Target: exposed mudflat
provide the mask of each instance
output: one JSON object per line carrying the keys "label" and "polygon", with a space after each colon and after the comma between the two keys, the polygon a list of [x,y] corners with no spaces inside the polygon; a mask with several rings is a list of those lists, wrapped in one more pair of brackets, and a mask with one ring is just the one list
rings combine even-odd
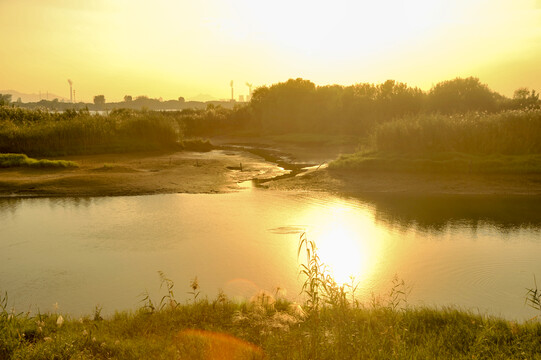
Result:
{"label": "exposed mudflat", "polygon": [[271,178],[286,173],[283,169],[256,156],[243,151],[214,150],[204,153],[183,151],[168,153],[147,153],[109,154],[63,157],[59,159],[76,161],[81,167],[72,169],[40,169],[20,168],[0,169],[0,195],[5,196],[99,196],[132,195],[167,193],[222,193],[239,190],[238,183],[246,180]]}
{"label": "exposed mudflat", "polygon": [[[288,144],[264,143],[258,144],[256,138],[250,143],[240,142],[233,146],[235,139],[228,139],[219,144],[223,148],[207,152],[153,152],[72,156],[55,159],[76,161],[81,167],[73,169],[40,169],[20,168],[0,169],[0,196],[105,196],[171,193],[224,193],[238,190],[240,182],[254,179],[260,187],[279,190],[298,190],[322,191],[345,194],[394,193],[408,194],[523,195],[541,195],[541,174],[514,175],[506,174],[439,174],[384,172],[356,172],[329,170],[326,165],[342,151],[341,147],[317,148]],[[315,165],[307,170],[302,168],[309,165]]]}

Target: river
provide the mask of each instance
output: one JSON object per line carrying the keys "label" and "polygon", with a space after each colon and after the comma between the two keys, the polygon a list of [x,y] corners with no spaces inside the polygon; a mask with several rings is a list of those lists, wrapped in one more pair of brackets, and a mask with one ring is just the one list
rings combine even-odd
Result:
{"label": "river", "polygon": [[164,293],[157,271],[161,271],[174,282],[175,295],[179,301],[188,301],[189,282],[197,276],[201,289],[201,296],[213,299],[221,288],[231,299],[243,300],[262,288],[299,302],[302,277],[298,277],[299,261],[297,254],[300,234],[304,232],[317,243],[320,257],[329,267],[338,282],[348,282],[353,274],[358,285],[355,297],[368,304],[374,296],[385,302],[395,277],[404,281],[408,306],[452,306],[478,313],[522,321],[536,316],[536,311],[525,305],[526,288],[534,287],[534,274],[541,280],[541,206],[539,200],[522,197],[464,197],[362,196],[348,197],[316,192],[271,191],[246,186],[241,191],[227,194],[179,194],[121,197],[75,198],[0,198],[0,292],[7,292],[9,305],[17,311],[44,312],[57,310],[75,316],[91,314],[97,306],[106,314],[139,308],[146,292],[158,304]]}

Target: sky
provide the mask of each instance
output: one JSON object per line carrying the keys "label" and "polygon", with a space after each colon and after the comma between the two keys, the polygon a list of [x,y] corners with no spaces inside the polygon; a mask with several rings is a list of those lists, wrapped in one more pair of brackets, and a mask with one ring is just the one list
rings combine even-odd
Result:
{"label": "sky", "polygon": [[202,94],[225,99],[231,97],[230,80],[234,85],[235,96],[248,94],[247,82],[255,88],[301,77],[320,85],[334,84],[379,83],[392,79],[426,90],[440,81],[462,77],[475,76],[494,90],[509,97],[520,86],[541,91],[541,0],[397,0],[363,1],[276,0],[270,1],[244,0],[0,0],[0,89],[11,89],[26,93],[47,92],[70,98],[68,79],[72,79],[77,101],[92,102],[94,95],[103,94],[108,102],[121,101],[125,95],[168,99],[189,98]]}

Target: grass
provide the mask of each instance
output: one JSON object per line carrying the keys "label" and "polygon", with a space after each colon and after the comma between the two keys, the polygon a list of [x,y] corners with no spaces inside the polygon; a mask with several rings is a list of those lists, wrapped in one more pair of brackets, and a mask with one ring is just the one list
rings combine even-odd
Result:
{"label": "grass", "polygon": [[354,144],[358,141],[357,137],[342,135],[337,135],[313,133],[287,133],[289,134],[275,135],[271,135],[267,137],[274,141],[281,143],[290,143],[305,146],[311,146],[315,147],[322,146],[336,146]]}
{"label": "grass", "polygon": [[[145,293],[140,308],[134,312],[122,312],[104,320],[98,307],[93,315],[75,319],[55,313],[34,315],[18,314],[9,309],[7,294],[0,297],[0,359],[295,359],[379,359],[402,358],[505,359],[541,359],[541,323],[536,320],[519,323],[474,314],[450,308],[409,308],[405,299],[404,283],[396,279],[389,294],[365,304],[356,300],[354,286],[339,286],[328,275],[326,268],[317,255],[317,246],[303,235],[299,244],[299,255],[306,255],[306,261],[301,264],[300,272],[305,278],[304,291],[307,301],[302,307],[283,298],[261,291],[245,303],[231,302],[221,291],[215,300],[201,299],[197,278],[190,283],[190,299],[183,304],[176,301],[173,281],[160,272],[160,277],[165,294],[158,303]],[[533,290],[528,299],[537,299],[537,289]]]}
{"label": "grass", "polygon": [[9,153],[23,153],[33,156],[51,156],[81,154],[93,154],[98,153],[166,149],[178,147],[178,142],[182,137],[181,125],[178,118],[173,115],[157,112],[122,110],[114,110],[108,115],[92,115],[87,111],[83,110],[79,111],[70,110],[60,113],[14,108],[0,107],[0,152]]}
{"label": "grass", "polygon": [[22,167],[41,168],[67,168],[80,167],[76,162],[63,160],[51,160],[43,159],[39,160],[27,157],[25,154],[0,154],[0,168]]}
{"label": "grass", "polygon": [[344,155],[329,165],[331,169],[341,169],[371,171],[443,172],[476,173],[541,173],[541,110],[521,110],[519,111],[507,111],[494,114],[474,113],[447,116],[435,114],[427,114],[408,117],[382,124],[371,135],[371,142],[365,146],[365,149],[354,154]]}
{"label": "grass", "polygon": [[541,154],[503,155],[499,154],[479,155],[455,152],[430,153],[391,153],[368,151],[362,151],[352,154],[342,155],[329,165],[329,169],[340,170],[373,171],[426,172],[435,173],[489,173],[512,174],[541,173]]}

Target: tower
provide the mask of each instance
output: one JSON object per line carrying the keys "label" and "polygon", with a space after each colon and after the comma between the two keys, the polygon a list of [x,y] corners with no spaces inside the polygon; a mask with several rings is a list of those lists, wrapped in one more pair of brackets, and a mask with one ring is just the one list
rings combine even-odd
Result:
{"label": "tower", "polygon": [[73,96],[72,83],[71,79],[66,80],[68,81],[70,88],[70,102],[73,103]]}

